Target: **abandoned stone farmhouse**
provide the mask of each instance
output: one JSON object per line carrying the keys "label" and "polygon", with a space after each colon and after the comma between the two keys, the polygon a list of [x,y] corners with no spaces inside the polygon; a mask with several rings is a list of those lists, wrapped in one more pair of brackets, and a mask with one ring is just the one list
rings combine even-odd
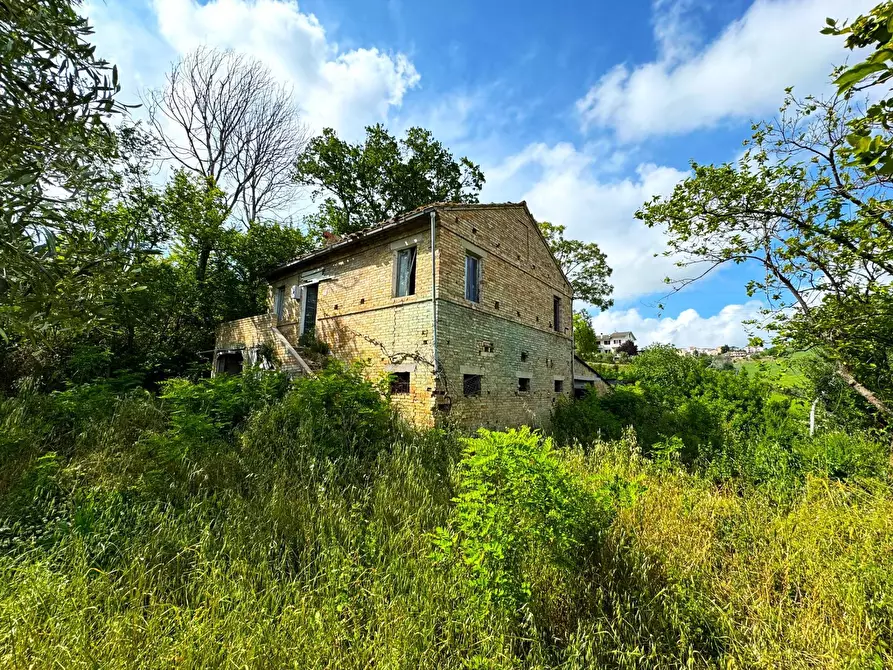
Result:
{"label": "abandoned stone farmhouse", "polygon": [[275,365],[301,375],[314,373],[301,345],[314,337],[330,346],[331,355],[346,362],[363,361],[370,376],[390,375],[391,400],[402,414],[417,425],[430,426],[445,416],[465,427],[501,427],[544,422],[557,398],[590,386],[604,386],[593,370],[574,356],[572,324],[572,287],[557,264],[525,203],[465,204],[438,203],[422,207],[342,239],[330,238],[327,245],[274,270],[270,275],[269,313],[219,325],[212,369],[216,372],[238,371],[243,364],[259,362],[258,351],[274,351]]}

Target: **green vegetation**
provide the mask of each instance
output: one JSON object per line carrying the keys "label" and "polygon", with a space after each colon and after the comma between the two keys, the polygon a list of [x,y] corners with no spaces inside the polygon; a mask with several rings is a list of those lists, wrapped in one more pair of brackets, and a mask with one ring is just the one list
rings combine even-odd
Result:
{"label": "green vegetation", "polygon": [[[197,382],[173,379],[158,396],[98,380],[47,395],[24,391],[0,405],[0,665],[11,667],[172,667],[366,667],[371,664],[393,667],[859,667],[890,664],[893,609],[886,594],[893,592],[893,497],[886,448],[866,439],[830,432],[815,440],[772,441],[765,426],[710,426],[723,446],[695,441],[648,444],[626,430],[616,439],[554,442],[528,430],[482,433],[468,440],[445,430],[413,431],[395,420],[380,387],[362,380],[357,370],[336,368],[289,384],[277,373],[252,372]],[[645,351],[636,363],[646,385],[649,373],[683,382],[692,369]],[[746,417],[767,411],[758,402],[758,380],[736,395]],[[737,373],[715,370],[718,389]]]}
{"label": "green vegetation", "polygon": [[[342,231],[440,198],[475,201],[484,177],[469,159],[457,160],[425,130],[414,128],[399,142],[382,127],[370,127],[365,145],[345,144],[331,132],[305,143],[289,100],[258,65],[236,54],[200,50],[177,65],[207,97],[156,92],[152,104],[206,105],[219,112],[194,131],[212,146],[256,131],[227,115],[259,122],[274,141],[219,145],[230,171],[214,173],[192,142],[193,160],[159,188],[147,179],[154,158],[177,158],[171,137],[104,123],[119,112],[115,69],[93,55],[89,27],[69,1],[6,2],[0,80],[8,94],[0,108],[1,259],[0,350],[0,668],[244,668],[881,668],[893,666],[893,473],[890,451],[891,349],[889,158],[889,99],[860,112],[847,98],[829,102],[788,100],[788,125],[757,124],[751,152],[737,166],[699,166],[670,199],[649,202],[640,215],[651,225],[666,225],[673,248],[710,263],[760,262],[767,276],[747,287],[771,298],[780,343],[810,350],[783,368],[778,359],[730,370],[658,345],[608,369],[628,383],[605,395],[556,403],[549,427],[461,435],[448,424],[422,432],[402,424],[388,403],[386,382],[369,382],[361,369],[332,363],[315,376],[296,379],[258,370],[207,379],[196,352],[210,345],[216,322],[258,311],[265,299],[263,274],[311,244],[303,231],[260,219],[287,193],[291,176],[327,197],[305,228],[330,224]],[[837,79],[846,96],[866,76],[873,87],[889,80],[890,2],[834,32],[849,34],[848,45],[882,47]],[[609,305],[608,267],[598,248],[575,243],[556,224],[545,231],[565,268],[589,267],[595,276],[571,277],[600,306]],[[598,348],[586,313],[573,318],[580,353]],[[241,100],[215,99],[224,70]],[[787,309],[800,290],[821,290],[823,299]],[[784,153],[795,128],[796,141],[816,158]],[[815,403],[816,434],[807,429],[806,408]],[[322,357],[325,345],[305,339],[303,346]]]}
{"label": "green vegetation", "polygon": [[749,374],[762,373],[772,382],[774,387],[780,390],[796,390],[803,387],[806,381],[802,366],[811,355],[807,352],[799,352],[795,351],[788,355],[778,356],[768,356],[763,358],[740,361],[735,364],[736,369],[747,371]]}

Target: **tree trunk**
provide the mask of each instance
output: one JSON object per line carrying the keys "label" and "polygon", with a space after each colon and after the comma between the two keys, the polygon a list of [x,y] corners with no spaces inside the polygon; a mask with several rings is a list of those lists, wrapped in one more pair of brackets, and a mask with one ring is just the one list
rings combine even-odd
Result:
{"label": "tree trunk", "polygon": [[199,285],[203,284],[207,275],[207,271],[211,249],[210,245],[203,245],[199,252],[196,274],[196,278]]}
{"label": "tree trunk", "polygon": [[839,363],[837,369],[838,374],[844,379],[848,386],[852,388],[877,410],[881,416],[881,421],[885,424],[889,423],[893,417],[893,411],[873,392],[857,381],[847,366],[843,363]]}

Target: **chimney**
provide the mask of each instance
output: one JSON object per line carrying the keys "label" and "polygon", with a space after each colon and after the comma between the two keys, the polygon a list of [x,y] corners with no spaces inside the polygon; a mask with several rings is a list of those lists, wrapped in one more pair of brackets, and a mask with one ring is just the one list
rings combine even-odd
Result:
{"label": "chimney", "polygon": [[341,237],[329,231],[323,231],[322,235],[324,239],[323,244],[327,247],[337,243],[337,242],[341,241]]}

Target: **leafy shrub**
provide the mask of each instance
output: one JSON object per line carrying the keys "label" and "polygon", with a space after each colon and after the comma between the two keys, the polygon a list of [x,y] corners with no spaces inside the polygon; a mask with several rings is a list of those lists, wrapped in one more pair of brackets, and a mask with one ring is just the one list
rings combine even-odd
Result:
{"label": "leafy shrub", "polygon": [[170,418],[171,430],[182,435],[191,435],[197,437],[222,437],[247,418],[250,412],[282,397],[287,389],[288,381],[284,373],[250,369],[239,375],[220,375],[195,382],[187,379],[177,378],[163,382],[159,396]]}
{"label": "leafy shrub", "polygon": [[803,459],[805,467],[814,473],[836,479],[848,479],[854,477],[874,477],[883,478],[887,476],[890,463],[890,454],[887,446],[871,440],[859,433],[831,432],[800,440],[796,444],[795,449],[798,455]]}
{"label": "leafy shrub", "polygon": [[[587,446],[597,439],[618,439],[623,428],[632,426],[645,456],[664,451],[671,445],[676,459],[691,467],[705,467],[717,459],[713,472],[743,472],[741,458],[751,466],[756,458],[770,457],[764,447],[774,440],[782,451],[776,452],[788,458],[792,441],[799,435],[800,427],[795,419],[790,398],[770,397],[770,388],[761,376],[739,371],[713,369],[706,358],[683,356],[672,347],[658,345],[644,349],[630,364],[624,374],[636,386],[623,386],[604,396],[590,394],[577,402],[556,404],[552,418],[552,430],[557,441],[562,444],[577,442]],[[741,444],[762,446],[743,455],[740,448]]]}
{"label": "leafy shrub", "polygon": [[527,602],[531,594],[523,569],[537,554],[545,554],[549,563],[560,569],[570,569],[582,560],[598,533],[609,521],[606,506],[562,465],[553,451],[552,442],[525,428],[504,432],[478,431],[478,437],[465,440],[466,447],[459,466],[456,505],[447,528],[439,528],[435,536],[439,560],[453,560],[460,571],[466,573],[468,590],[480,605],[503,605],[510,611]]}
{"label": "leafy shrub", "polygon": [[[568,445],[578,442],[587,446],[597,439],[615,439],[619,437],[623,428],[622,419],[603,406],[604,400],[592,391],[576,401],[563,397],[555,404],[550,422],[552,435],[556,442],[563,445]],[[618,389],[617,393],[624,393]]]}
{"label": "leafy shrub", "polygon": [[760,438],[727,440],[722,449],[702,459],[698,464],[700,471],[710,479],[717,482],[732,481],[744,486],[766,486],[776,492],[787,495],[795,492],[803,484],[803,474],[801,461],[788,444],[768,436]]}
{"label": "leafy shrub", "polygon": [[299,339],[299,344],[312,354],[319,356],[327,356],[330,352],[330,347],[326,342],[317,338],[313,332],[308,331],[302,334]]}
{"label": "leafy shrub", "polygon": [[359,456],[377,451],[383,444],[387,444],[389,431],[394,426],[395,418],[386,398],[386,382],[372,383],[363,376],[363,367],[358,365],[348,366],[333,361],[314,377],[300,377],[294,381],[291,389],[281,402],[270,406],[252,419],[244,437],[244,445],[264,452],[295,456],[300,452],[311,451],[314,455],[326,458],[335,458],[343,456]]}

